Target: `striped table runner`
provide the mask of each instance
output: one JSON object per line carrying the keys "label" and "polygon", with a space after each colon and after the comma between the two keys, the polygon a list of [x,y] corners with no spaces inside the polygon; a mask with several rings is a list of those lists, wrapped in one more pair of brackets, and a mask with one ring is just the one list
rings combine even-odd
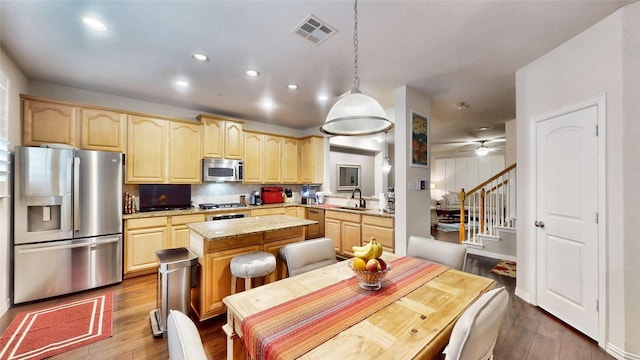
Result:
{"label": "striped table runner", "polygon": [[380,290],[372,291],[361,289],[355,276],[247,317],[241,324],[246,347],[250,358],[258,360],[293,359],[302,355],[345,330],[408,294],[427,282],[446,271],[447,267],[408,257],[402,257],[392,261],[392,268],[387,275]]}

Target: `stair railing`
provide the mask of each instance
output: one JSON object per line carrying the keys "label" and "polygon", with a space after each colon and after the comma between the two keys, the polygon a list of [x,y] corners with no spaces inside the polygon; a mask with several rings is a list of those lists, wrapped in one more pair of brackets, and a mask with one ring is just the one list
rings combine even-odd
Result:
{"label": "stair railing", "polygon": [[496,236],[496,227],[506,227],[511,228],[515,227],[516,209],[516,164],[513,164],[488,179],[468,192],[463,189],[459,192],[460,204],[460,219],[459,242],[478,243],[478,235]]}

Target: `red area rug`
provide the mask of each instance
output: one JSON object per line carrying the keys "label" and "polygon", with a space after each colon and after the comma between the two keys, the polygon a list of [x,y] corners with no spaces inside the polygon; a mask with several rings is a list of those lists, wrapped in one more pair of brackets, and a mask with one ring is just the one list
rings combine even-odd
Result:
{"label": "red area rug", "polygon": [[516,278],[516,262],[501,260],[492,268],[491,272],[496,274],[513,278]]}
{"label": "red area rug", "polygon": [[0,360],[31,360],[42,359],[74,349],[112,336],[113,291],[108,293],[42,309],[19,313],[9,326],[0,339]]}

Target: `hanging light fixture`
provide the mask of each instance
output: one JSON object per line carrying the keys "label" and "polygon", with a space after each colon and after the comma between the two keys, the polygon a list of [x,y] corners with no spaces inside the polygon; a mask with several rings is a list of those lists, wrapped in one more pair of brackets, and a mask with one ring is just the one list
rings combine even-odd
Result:
{"label": "hanging light fixture", "polygon": [[389,161],[389,158],[387,152],[388,148],[387,141],[387,133],[385,130],[384,137],[384,158],[382,162],[381,167],[382,171],[385,175],[389,173],[392,167]]}
{"label": "hanging light fixture", "polygon": [[481,141],[481,145],[475,151],[475,153],[479,156],[483,156],[487,155],[490,151],[491,150],[484,145],[484,141]]}
{"label": "hanging light fixture", "polygon": [[355,0],[354,9],[354,33],[353,37],[354,53],[354,76],[353,85],[350,93],[344,96],[336,102],[330,110],[325,120],[325,124],[320,127],[320,131],[327,134],[332,135],[354,136],[369,135],[389,131],[394,125],[387,117],[381,105],[373,98],[361,93],[359,89],[358,64],[358,37],[357,0]]}

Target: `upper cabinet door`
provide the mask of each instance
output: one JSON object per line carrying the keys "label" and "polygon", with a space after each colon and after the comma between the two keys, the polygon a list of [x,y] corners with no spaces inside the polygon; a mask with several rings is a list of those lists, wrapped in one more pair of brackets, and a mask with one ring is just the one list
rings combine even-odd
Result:
{"label": "upper cabinet door", "polygon": [[282,142],[282,137],[269,135],[264,135],[263,175],[262,180],[265,183],[275,183],[273,184],[281,183],[281,164]]}
{"label": "upper cabinet door", "polygon": [[44,144],[60,144],[76,146],[76,123],[78,107],[72,105],[50,101],[34,99],[23,97],[23,146],[33,145],[38,146]]}
{"label": "upper cabinet door", "polygon": [[282,163],[282,167],[281,171],[282,175],[282,183],[298,183],[298,139],[290,138],[283,138]]}
{"label": "upper cabinet door", "polygon": [[318,184],[323,182],[324,170],[324,139],[316,136],[305,138],[300,140],[301,154],[300,160],[301,172],[301,182],[306,183],[314,183]]}
{"label": "upper cabinet door", "polygon": [[242,160],[243,156],[243,123],[211,117],[204,115],[200,115],[196,118],[201,121],[203,125],[203,157],[208,158],[216,158],[235,159]]}
{"label": "upper cabinet door", "polygon": [[244,163],[244,176],[243,183],[261,183],[264,165],[263,160],[263,145],[264,135],[257,133],[245,132],[244,135],[245,156]]}
{"label": "upper cabinet door", "polygon": [[210,119],[203,119],[203,157],[208,158],[223,158],[224,156],[225,121]]}
{"label": "upper cabinet door", "polygon": [[191,124],[179,122],[171,122],[169,136],[169,183],[183,183],[188,184],[201,183],[202,173],[202,164],[201,155],[202,151],[201,138],[201,130],[202,126],[199,124]]}
{"label": "upper cabinet door", "polygon": [[97,109],[83,108],[81,110],[82,135],[81,140],[81,148],[89,150],[96,150],[120,152],[125,152],[126,148],[127,114]]}
{"label": "upper cabinet door", "polygon": [[243,132],[243,127],[242,123],[234,122],[230,121],[226,121],[225,126],[225,158],[230,159],[235,159],[242,160],[244,152],[243,139],[244,139]]}
{"label": "upper cabinet door", "polygon": [[167,149],[169,125],[169,121],[130,115],[128,123],[128,132],[126,160],[126,183],[163,183],[167,181]]}

